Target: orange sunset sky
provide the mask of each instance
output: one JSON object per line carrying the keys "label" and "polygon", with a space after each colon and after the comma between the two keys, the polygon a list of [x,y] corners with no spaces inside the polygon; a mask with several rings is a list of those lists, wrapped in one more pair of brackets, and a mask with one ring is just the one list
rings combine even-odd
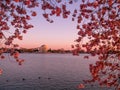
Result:
{"label": "orange sunset sky", "polygon": [[[65,19],[64,19],[60,17],[51,17],[54,21],[54,23],[50,23],[45,20],[42,15],[43,11],[41,11],[38,7],[37,12],[37,16],[32,18],[33,19],[29,22],[34,25],[34,28],[30,29],[27,34],[23,35],[23,40],[15,40],[14,43],[17,43],[21,46],[19,47],[28,48],[32,48],[39,47],[44,44],[45,44],[49,47],[47,48],[56,49],[62,48],[67,49],[71,49],[71,45],[75,43],[74,40],[76,40],[78,36],[77,37],[78,30],[76,28],[76,24],[77,26],[76,22],[72,22],[71,18]],[[74,6],[76,6],[75,4]],[[71,8],[73,8],[72,6]]]}

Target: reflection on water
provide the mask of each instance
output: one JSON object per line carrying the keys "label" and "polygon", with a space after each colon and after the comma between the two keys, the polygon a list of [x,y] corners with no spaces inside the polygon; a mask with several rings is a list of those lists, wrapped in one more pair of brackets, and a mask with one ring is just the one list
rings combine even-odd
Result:
{"label": "reflection on water", "polygon": [[[70,54],[21,54],[21,57],[25,59],[25,63],[21,66],[19,66],[10,56],[10,60],[8,55],[6,55],[6,60],[2,61],[0,61],[0,65],[3,69],[4,71],[2,75],[0,77],[0,90],[77,90],[77,85],[82,82],[83,79],[87,79],[91,77],[90,76],[88,64],[93,63],[96,61],[96,57],[85,60],[83,58],[84,54],[83,54],[79,56],[73,56]],[[104,88],[100,88],[94,87],[95,88],[89,87],[86,88],[82,90],[103,90],[103,89]],[[104,90],[108,90],[109,89],[104,89]]]}

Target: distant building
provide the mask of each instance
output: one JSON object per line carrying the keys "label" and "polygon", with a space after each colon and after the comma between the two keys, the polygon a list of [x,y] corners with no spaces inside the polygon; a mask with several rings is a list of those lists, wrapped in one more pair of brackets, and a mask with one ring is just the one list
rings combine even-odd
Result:
{"label": "distant building", "polygon": [[41,53],[45,53],[49,50],[48,49],[47,45],[41,45],[38,49],[39,52]]}
{"label": "distant building", "polygon": [[57,51],[60,53],[65,53],[65,52],[64,48],[62,48]]}

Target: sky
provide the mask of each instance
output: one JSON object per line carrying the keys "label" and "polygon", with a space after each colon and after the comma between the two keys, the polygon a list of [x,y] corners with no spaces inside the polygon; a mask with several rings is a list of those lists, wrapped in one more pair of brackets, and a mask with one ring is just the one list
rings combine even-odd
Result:
{"label": "sky", "polygon": [[34,48],[39,47],[44,44],[48,46],[48,48],[55,49],[60,49],[62,48],[67,49],[71,49],[71,45],[75,43],[74,41],[76,40],[78,36],[77,37],[78,30],[76,28],[76,22],[72,22],[71,18],[65,19],[64,19],[60,17],[52,17],[54,21],[54,23],[50,23],[45,20],[42,15],[42,12],[38,7],[37,11],[38,15],[31,20],[30,23],[34,25],[34,28],[33,28],[29,30],[28,30],[27,34],[23,35],[23,40],[15,40],[15,43],[18,43],[20,47],[27,48]]}

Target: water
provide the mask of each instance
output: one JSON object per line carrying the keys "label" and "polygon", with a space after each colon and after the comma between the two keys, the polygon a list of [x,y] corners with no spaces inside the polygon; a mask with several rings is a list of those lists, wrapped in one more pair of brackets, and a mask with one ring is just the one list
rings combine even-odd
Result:
{"label": "water", "polygon": [[[82,83],[82,80],[90,78],[89,68],[89,64],[92,63],[94,63],[96,60],[95,56],[94,58],[84,59],[84,54],[82,54],[79,56],[74,56],[70,54],[21,54],[21,56],[20,57],[25,59],[25,62],[21,66],[16,63],[14,59],[10,57],[6,54],[6,59],[1,61],[0,62],[0,66],[4,71],[2,75],[0,77],[0,90],[78,90],[77,87],[78,84]],[[109,90],[105,88],[98,88],[97,86],[93,87],[89,86],[82,90]]]}

